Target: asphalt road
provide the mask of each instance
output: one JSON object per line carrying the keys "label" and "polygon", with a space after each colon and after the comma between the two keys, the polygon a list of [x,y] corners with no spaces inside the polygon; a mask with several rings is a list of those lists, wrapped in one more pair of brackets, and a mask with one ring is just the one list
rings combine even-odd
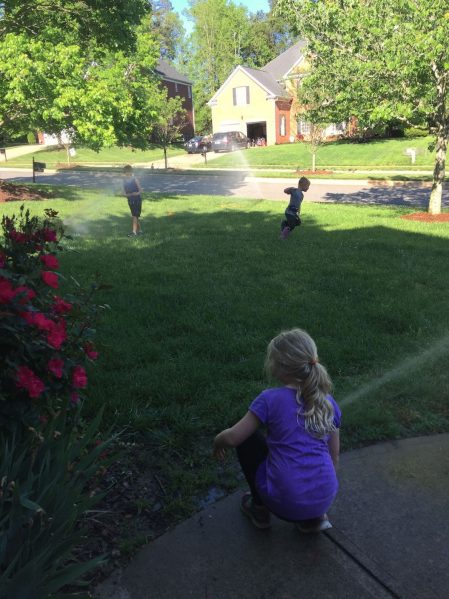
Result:
{"label": "asphalt road", "polygon": [[[292,185],[292,179],[257,179],[249,176],[244,172],[235,172],[223,174],[162,174],[149,171],[136,169],[136,173],[145,191],[162,193],[168,197],[172,195],[214,195],[258,199],[267,199],[285,201],[286,197],[283,192],[284,187]],[[430,190],[429,184],[413,183],[389,185],[363,181],[321,181],[314,181],[304,200],[319,202],[333,202],[343,204],[399,205],[426,208]],[[56,173],[45,173],[36,175],[37,182],[101,189],[108,192],[121,192],[121,174],[115,173],[84,171],[61,171]],[[17,182],[31,183],[31,172],[1,169],[0,178]],[[449,207],[449,190],[445,189],[443,196],[443,207]]]}

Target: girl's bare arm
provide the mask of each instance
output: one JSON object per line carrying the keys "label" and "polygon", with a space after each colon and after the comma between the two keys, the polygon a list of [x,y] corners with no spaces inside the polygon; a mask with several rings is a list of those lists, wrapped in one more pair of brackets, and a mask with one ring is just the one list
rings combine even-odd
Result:
{"label": "girl's bare arm", "polygon": [[260,421],[253,413],[248,411],[245,416],[232,427],[224,430],[215,437],[214,444],[213,455],[217,458],[221,459],[224,457],[226,448],[236,447],[239,445],[254,433],[260,425]]}

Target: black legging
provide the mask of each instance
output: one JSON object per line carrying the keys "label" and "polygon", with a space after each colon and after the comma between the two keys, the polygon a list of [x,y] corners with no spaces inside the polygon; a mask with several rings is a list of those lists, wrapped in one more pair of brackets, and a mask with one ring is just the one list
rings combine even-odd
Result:
{"label": "black legging", "polygon": [[[236,448],[237,454],[241,467],[251,491],[252,497],[255,505],[264,505],[257,490],[255,482],[257,470],[259,466],[266,458],[268,454],[268,448],[264,435],[259,431],[257,431]],[[321,522],[321,518],[314,518],[307,520],[302,520],[298,521],[305,525],[316,526]],[[286,518],[279,514],[274,514],[279,518],[288,522],[297,522]]]}
{"label": "black legging", "polygon": [[254,503],[257,505],[264,505],[258,493],[255,482],[256,473],[259,466],[266,458],[268,454],[268,448],[264,435],[259,431],[257,431],[236,448],[238,458],[243,472],[250,488]]}

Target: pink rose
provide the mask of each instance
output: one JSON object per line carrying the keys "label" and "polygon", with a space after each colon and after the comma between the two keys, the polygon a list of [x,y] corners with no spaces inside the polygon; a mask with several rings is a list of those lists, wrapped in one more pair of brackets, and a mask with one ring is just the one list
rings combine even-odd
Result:
{"label": "pink rose", "polygon": [[14,291],[15,296],[20,294],[22,296],[19,301],[20,304],[25,304],[32,300],[36,295],[36,293],[31,289],[25,286],[18,286]]}
{"label": "pink rose", "polygon": [[59,314],[69,313],[72,308],[72,304],[68,302],[67,302],[60,297],[58,296],[54,296],[54,303],[52,307],[53,311]]}
{"label": "pink rose", "polygon": [[41,379],[39,379],[32,370],[25,366],[20,366],[17,371],[17,378],[16,383],[17,387],[27,390],[30,397],[35,398],[39,397],[44,390],[45,386]]}
{"label": "pink rose", "polygon": [[66,324],[64,320],[60,320],[53,323],[51,327],[47,336],[47,342],[55,349],[59,350],[61,346],[66,339],[67,335],[66,334]]}
{"label": "pink rose", "polygon": [[48,271],[42,271],[41,273],[41,277],[44,282],[44,283],[53,288],[58,288],[58,275],[52,272]]}
{"label": "pink rose", "polygon": [[57,259],[54,255],[50,254],[44,254],[40,256],[41,263],[42,262],[46,268],[51,269],[56,269],[59,267],[59,263]]}
{"label": "pink rose", "polygon": [[48,228],[43,228],[42,231],[42,236],[45,241],[50,242],[55,242],[57,241],[56,232],[55,230]]}
{"label": "pink rose", "polygon": [[85,388],[87,385],[87,377],[85,369],[83,367],[78,365],[74,367],[72,374],[72,383],[75,388]]}
{"label": "pink rose", "polygon": [[58,378],[62,378],[63,372],[64,362],[62,359],[58,358],[54,358],[48,361],[48,368],[51,373],[56,377]]}
{"label": "pink rose", "polygon": [[12,285],[9,280],[4,278],[0,278],[0,304],[5,303],[9,303],[15,295],[15,292]]}
{"label": "pink rose", "polygon": [[89,359],[94,360],[98,359],[98,353],[99,352],[95,351],[94,345],[90,342],[87,342],[84,346],[84,350]]}
{"label": "pink rose", "polygon": [[70,400],[72,405],[74,406],[78,406],[80,402],[80,398],[78,394],[79,393],[73,392],[72,391]]}

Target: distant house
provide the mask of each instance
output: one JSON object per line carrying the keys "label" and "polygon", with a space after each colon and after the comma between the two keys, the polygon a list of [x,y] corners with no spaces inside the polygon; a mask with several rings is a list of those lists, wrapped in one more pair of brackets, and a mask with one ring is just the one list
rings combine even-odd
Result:
{"label": "distant house", "polygon": [[[299,41],[266,65],[261,70],[238,65],[208,103],[211,108],[213,133],[235,130],[240,131],[252,139],[264,138],[267,145],[291,143],[300,135],[306,138],[311,126],[297,117],[301,110],[297,100],[297,90],[302,77],[308,68],[303,51],[306,41]],[[344,125],[331,125],[325,132],[326,137],[340,135],[344,129]]]}
{"label": "distant house", "polygon": [[187,125],[181,130],[185,138],[191,138],[194,134],[195,129],[192,90],[192,82],[186,77],[180,73],[168,62],[161,58],[158,62],[157,66],[155,70],[157,75],[161,77],[162,84],[166,87],[169,98],[178,96],[182,98],[183,102],[183,107],[186,111],[187,115]]}

